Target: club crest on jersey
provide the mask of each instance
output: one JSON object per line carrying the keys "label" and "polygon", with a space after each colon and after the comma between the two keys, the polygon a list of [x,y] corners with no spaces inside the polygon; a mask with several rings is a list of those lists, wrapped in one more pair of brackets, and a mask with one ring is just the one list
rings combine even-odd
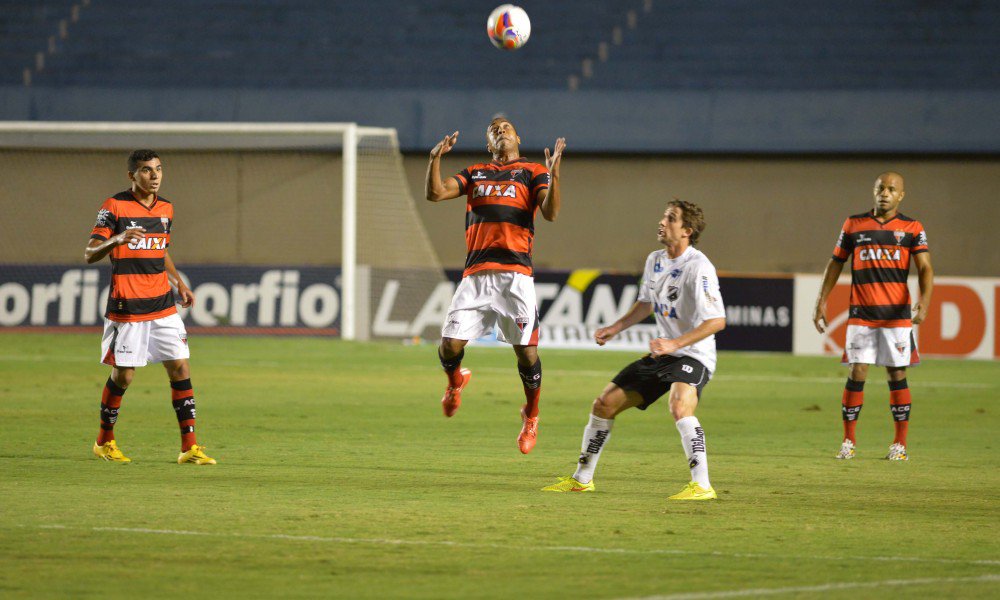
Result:
{"label": "club crest on jersey", "polygon": [[658,273],[663,271],[664,269],[661,263],[657,260],[654,265],[654,273]]}
{"label": "club crest on jersey", "polygon": [[516,188],[513,184],[505,183],[499,183],[497,184],[478,184],[474,190],[472,197],[473,199],[486,196],[501,197],[516,198]]}
{"label": "club crest on jersey", "polygon": [[523,169],[513,169],[509,171],[511,179],[513,179],[519,176],[523,171]]}
{"label": "club crest on jersey", "polygon": [[902,244],[901,243],[905,236],[905,232],[900,230],[895,230],[893,234],[895,238],[897,246]]}

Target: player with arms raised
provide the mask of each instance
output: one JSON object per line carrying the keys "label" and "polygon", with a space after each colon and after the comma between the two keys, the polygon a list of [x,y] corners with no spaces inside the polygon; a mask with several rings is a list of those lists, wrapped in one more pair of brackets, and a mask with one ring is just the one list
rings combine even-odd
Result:
{"label": "player with arms raised", "polygon": [[694,247],[705,227],[703,211],[690,201],[672,200],[659,223],[658,240],[666,247],[650,254],[647,259],[637,301],[626,314],[613,324],[595,331],[595,341],[601,346],[622,331],[642,321],[654,312],[659,336],[649,343],[650,354],[627,366],[617,374],[594,401],[589,421],[585,428],[576,473],[542,489],[553,492],[594,492],[593,475],[617,415],[633,406],[644,410],[669,391],[669,405],[687,457],[692,481],[670,500],[710,500],[718,497],[709,480],[704,431],[694,414],[702,392],[716,368],[715,334],[725,328],[725,311],[715,268],[706,256]]}
{"label": "player with arms raised", "polygon": [[497,325],[500,339],[513,345],[526,400],[521,412],[522,427],[517,439],[519,450],[527,455],[536,443],[542,374],[542,366],[537,353],[538,335],[538,312],[533,278],[532,255],[535,213],[540,210],[546,220],[555,221],[561,208],[559,170],[565,139],[557,138],[553,151],[545,150],[545,166],[530,162],[519,155],[520,139],[513,124],[503,116],[492,119],[487,129],[487,149],[493,156],[492,162],[475,164],[442,182],[440,172],[440,157],[454,148],[459,132],[445,137],[431,149],[425,188],[426,199],[435,202],[465,196],[467,258],[462,279],[455,292],[442,331],[439,358],[449,380],[442,402],[445,417],[453,416],[461,404],[461,394],[471,377],[471,371],[460,367],[468,341],[490,334]]}
{"label": "player with arms raised", "polygon": [[136,150],[128,157],[128,174],[132,188],[107,199],[101,207],[85,253],[86,263],[95,263],[110,255],[112,274],[102,341],[102,362],[113,367],[102,394],[100,431],[93,448],[94,455],[107,461],[125,463],[131,462],[117,446],[114,431],[123,397],[133,378],[135,369],[151,362],[162,362],[169,377],[173,405],[180,428],[181,450],[177,463],[216,464],[195,441],[195,400],[189,372],[189,352],[185,327],[177,311],[171,285],[176,286],[183,307],[194,305],[194,295],[181,279],[168,252],[173,218],[173,204],[158,194],[163,178],[163,168],[158,156],[153,150]]}
{"label": "player with arms raised", "polygon": [[[821,334],[827,329],[826,302],[848,259],[852,259],[852,277],[849,314],[843,362],[851,368],[842,397],[843,442],[836,459],[852,459],[855,454],[855,429],[863,401],[863,391],[869,364],[886,367],[890,394],[890,408],[895,427],[895,435],[886,459],[908,461],[907,438],[911,401],[906,375],[906,367],[920,362],[912,333],[912,325],[921,323],[926,317],[933,288],[933,272],[925,232],[921,223],[898,212],[898,208],[905,194],[903,177],[897,173],[887,172],[878,176],[873,189],[874,207],[871,211],[849,217],[844,224],[831,259],[826,268],[814,312],[814,324]],[[911,309],[907,280],[912,256],[918,272],[920,299]]]}

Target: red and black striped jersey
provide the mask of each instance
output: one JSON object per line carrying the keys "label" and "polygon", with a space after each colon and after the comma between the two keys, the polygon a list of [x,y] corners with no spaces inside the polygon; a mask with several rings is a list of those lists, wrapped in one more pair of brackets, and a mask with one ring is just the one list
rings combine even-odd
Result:
{"label": "red and black striped jersey", "polygon": [[484,270],[514,271],[531,276],[533,272],[531,259],[534,233],[534,217],[539,207],[537,203],[538,193],[550,186],[550,172],[545,166],[518,158],[508,163],[491,162],[472,165],[454,176],[459,185],[460,193],[467,196],[466,229],[467,259],[463,276]]}
{"label": "red and black striped jersey", "polygon": [[928,251],[927,239],[922,223],[899,213],[885,223],[876,220],[872,212],[850,216],[845,222],[833,253],[833,259],[842,262],[852,258],[852,281],[848,324],[876,327],[912,327],[909,289],[907,285],[911,255]]}
{"label": "red and black striped jersey", "polygon": [[98,213],[97,220],[91,234],[91,239],[106,240],[129,229],[145,228],[145,238],[138,242],[114,247],[110,255],[112,270],[111,285],[105,317],[113,321],[144,321],[156,319],[176,313],[175,301],[165,268],[165,257],[169,244],[173,213],[173,205],[163,197],[158,197],[148,209],[127,190],[105,200]]}

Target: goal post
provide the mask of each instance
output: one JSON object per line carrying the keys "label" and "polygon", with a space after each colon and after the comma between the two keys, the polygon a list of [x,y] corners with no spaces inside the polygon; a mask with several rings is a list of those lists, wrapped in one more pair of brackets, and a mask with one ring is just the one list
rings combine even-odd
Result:
{"label": "goal post", "polygon": [[[56,214],[54,242],[41,249],[18,227],[4,227],[5,242],[0,240],[0,265],[70,264],[77,259],[100,201],[127,186],[125,159],[129,150],[149,147],[159,152],[165,164],[164,196],[177,203],[177,241],[177,262],[182,273],[186,264],[339,266],[339,334],[346,340],[369,338],[369,317],[374,313],[372,289],[388,278],[422,290],[400,296],[399,310],[414,313],[420,308],[404,306],[407,297],[426,298],[426,288],[445,280],[444,272],[420,219],[405,176],[395,129],[342,123],[20,122],[0,122],[0,159],[16,173],[0,192],[0,208],[9,216],[28,218],[24,198],[38,199],[45,211]],[[222,315],[222,302],[218,304],[220,324],[239,323],[230,315]],[[260,289],[258,310],[263,312],[265,297]],[[292,277],[283,275],[284,286]]]}

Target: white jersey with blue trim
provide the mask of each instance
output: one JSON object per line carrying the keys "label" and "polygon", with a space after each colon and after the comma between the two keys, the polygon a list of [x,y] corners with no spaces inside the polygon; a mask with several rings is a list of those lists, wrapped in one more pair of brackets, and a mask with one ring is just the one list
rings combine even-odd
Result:
{"label": "white jersey with blue trim", "polygon": [[[695,328],[707,320],[726,316],[716,269],[705,254],[690,245],[679,257],[671,259],[665,249],[652,252],[647,259],[637,301],[652,303],[659,337],[674,339]],[[711,372],[715,370],[717,361],[715,336],[711,335],[702,340],[673,352],[671,356],[695,358]]]}

